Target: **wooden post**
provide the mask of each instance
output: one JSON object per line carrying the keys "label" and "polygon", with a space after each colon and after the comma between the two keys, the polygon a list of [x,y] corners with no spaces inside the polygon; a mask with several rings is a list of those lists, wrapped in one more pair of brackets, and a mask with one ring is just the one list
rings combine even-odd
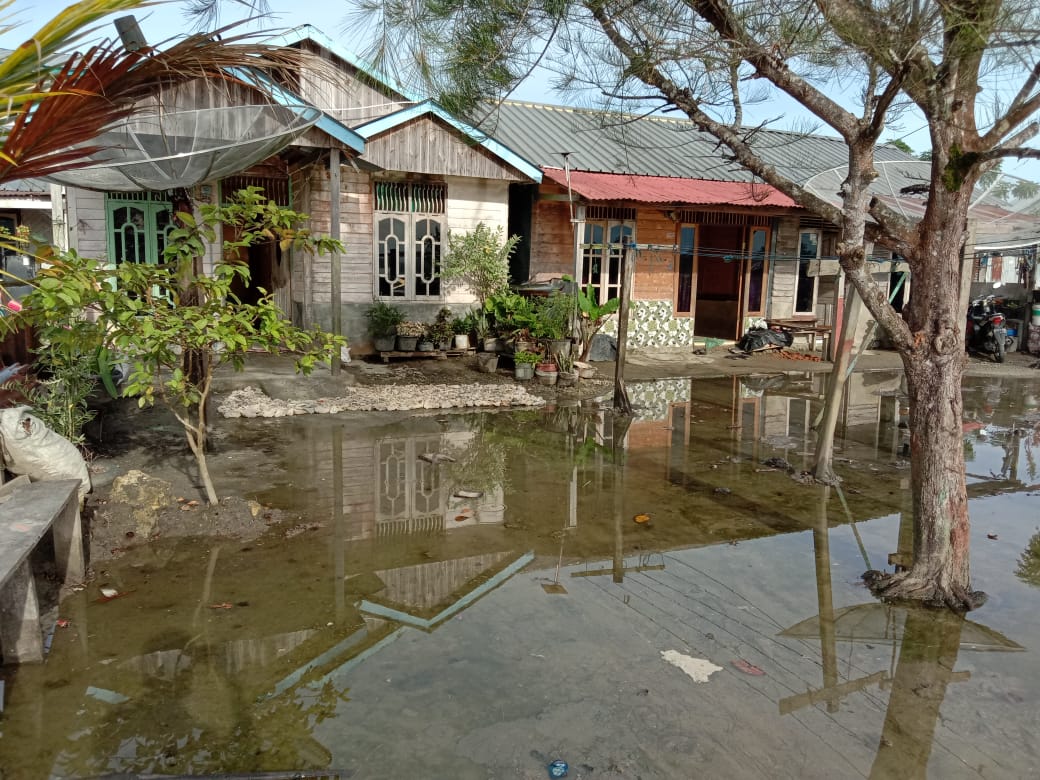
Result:
{"label": "wooden post", "polygon": [[837,478],[833,471],[833,441],[845,386],[847,370],[849,365],[858,322],[863,303],[854,286],[848,285],[841,331],[838,340],[831,372],[828,378],[822,421],[817,430],[817,440],[814,465],[812,471],[815,479],[826,484],[836,484]]}
{"label": "wooden post", "polygon": [[621,413],[631,415],[633,411],[624,382],[624,366],[627,350],[627,338],[630,302],[633,283],[635,262],[635,253],[633,245],[626,239],[624,248],[622,285],[620,293],[618,316],[618,330],[614,385],[613,408]]}
{"label": "wooden post", "polygon": [[[341,177],[340,166],[340,152],[338,148],[331,148],[330,153],[330,237],[337,240],[341,239],[340,208]],[[331,257],[331,330],[334,335],[342,335],[342,299],[341,258],[339,252],[332,252]],[[334,376],[340,374],[341,364],[340,355],[338,351],[331,358],[331,372]]]}

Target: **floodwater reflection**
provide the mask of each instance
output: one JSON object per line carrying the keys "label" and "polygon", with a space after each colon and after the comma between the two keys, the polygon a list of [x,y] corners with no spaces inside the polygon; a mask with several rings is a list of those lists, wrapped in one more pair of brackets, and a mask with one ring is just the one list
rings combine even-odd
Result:
{"label": "floodwater reflection", "polygon": [[[1040,644],[1040,590],[1029,584],[1035,561],[1034,459],[1040,429],[1024,385],[968,386],[965,443],[972,483],[973,573],[992,600],[970,620],[880,605],[860,586],[862,570],[907,565],[909,516],[904,397],[896,376],[855,375],[839,425],[840,490],[805,483],[799,472],[809,465],[822,385],[810,375],[716,381],[667,380],[628,388],[639,413],[630,421],[589,405],[510,413],[263,420],[237,422],[211,461],[223,484],[250,485],[256,501],[303,514],[300,526],[274,529],[255,543],[166,539],[99,566],[97,583],[61,604],[70,626],[56,631],[46,665],[2,670],[6,682],[0,748],[4,778],[87,777],[118,773],[181,775],[316,771],[353,777],[543,777],[549,758],[565,758],[576,777],[885,777],[1028,776],[1040,760],[1033,738],[1040,709],[1040,676],[1030,650]],[[700,684],[661,659],[669,651],[722,668]],[[273,453],[263,482],[236,452],[262,446]],[[128,596],[98,604],[97,585],[108,583]]]}

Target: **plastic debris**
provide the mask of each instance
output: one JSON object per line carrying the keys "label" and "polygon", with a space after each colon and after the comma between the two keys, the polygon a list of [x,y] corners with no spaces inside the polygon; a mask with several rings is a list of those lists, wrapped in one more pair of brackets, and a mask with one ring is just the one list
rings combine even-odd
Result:
{"label": "plastic debris", "polygon": [[419,459],[435,465],[446,462],[455,463],[455,458],[448,455],[440,453],[423,453],[418,456]]}
{"label": "plastic debris", "polygon": [[998,540],[999,538],[998,534],[992,533],[988,533],[987,535],[987,539],[992,540]]}
{"label": "plastic debris", "polygon": [[569,769],[569,765],[563,760],[555,759],[547,766],[549,778],[563,778],[567,776]]}
{"label": "plastic debris", "polygon": [[650,522],[651,518],[650,514],[644,513],[640,513],[633,516],[633,521],[638,524],[645,524]]}
{"label": "plastic debris", "polygon": [[680,653],[674,650],[661,651],[662,658],[667,662],[678,668],[696,682],[701,683],[707,682],[711,674],[722,670],[722,667],[716,665],[706,659],[701,659]]}
{"label": "plastic debris", "polygon": [[732,665],[738,670],[746,674],[753,676],[761,676],[765,675],[765,671],[759,667],[743,659],[738,659],[733,661],[732,660]]}

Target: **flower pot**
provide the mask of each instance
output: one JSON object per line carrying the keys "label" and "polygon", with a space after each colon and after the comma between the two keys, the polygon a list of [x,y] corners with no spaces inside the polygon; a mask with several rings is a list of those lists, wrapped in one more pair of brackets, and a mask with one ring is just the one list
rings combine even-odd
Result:
{"label": "flower pot", "polygon": [[397,338],[397,349],[400,351],[409,351],[407,352],[415,351],[418,343],[418,337],[408,336],[399,336]]}
{"label": "flower pot", "polygon": [[558,368],[556,363],[552,361],[547,361],[543,362],[539,362],[536,366],[536,370],[543,372],[543,373],[552,371],[553,372],[557,372]]}
{"label": "flower pot", "polygon": [[394,351],[397,341],[397,337],[394,335],[386,335],[382,336],[373,336],[373,346],[374,350],[379,352]]}
{"label": "flower pot", "polygon": [[561,356],[565,357],[570,355],[571,347],[571,343],[568,339],[551,341],[549,345],[549,354],[556,356]]}
{"label": "flower pot", "polygon": [[514,341],[514,351],[519,352],[523,351],[528,352],[534,352],[537,350],[537,346],[536,342],[529,340],[521,340],[519,339]]}
{"label": "flower pot", "polygon": [[484,352],[482,353],[478,353],[478,364],[481,371],[487,373],[494,373],[497,371],[498,361],[498,352]]}
{"label": "flower pot", "polygon": [[536,368],[534,373],[538,380],[541,384],[551,386],[556,384],[558,379],[558,371],[554,370],[550,371],[544,371],[539,368]]}
{"label": "flower pot", "polygon": [[578,383],[578,374],[574,371],[558,371],[558,385],[570,387]]}
{"label": "flower pot", "polygon": [[424,352],[429,352],[434,350],[434,343],[429,340],[419,340],[416,347],[417,351]]}
{"label": "flower pot", "polygon": [[456,334],[454,337],[454,345],[456,349],[470,349],[470,338],[468,334]]}
{"label": "flower pot", "polygon": [[516,379],[522,381],[527,381],[533,378],[535,369],[533,364],[529,363],[518,363],[515,365],[514,374]]}
{"label": "flower pot", "polygon": [[483,348],[485,352],[493,352],[498,353],[501,349],[501,342],[499,338],[495,337],[488,337],[483,340]]}

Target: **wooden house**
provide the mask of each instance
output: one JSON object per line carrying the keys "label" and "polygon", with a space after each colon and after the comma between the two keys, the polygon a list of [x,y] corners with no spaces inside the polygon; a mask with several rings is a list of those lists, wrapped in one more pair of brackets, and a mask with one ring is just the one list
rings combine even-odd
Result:
{"label": "wooden house", "polygon": [[[505,100],[488,123],[489,133],[543,169],[541,185],[513,186],[510,232],[521,232],[527,239],[519,250],[514,271],[518,278],[571,275],[593,289],[601,302],[618,294],[622,273],[623,239],[637,246],[630,342],[632,346],[688,346],[696,336],[736,340],[756,319],[793,320],[832,324],[838,294],[836,253],[837,228],[806,212],[786,196],[727,160],[718,143],[685,120],[656,116],[626,116],[600,111]],[[761,129],[754,134],[753,147],[774,167],[797,182],[810,187],[813,179],[846,163],[848,153],[841,139]],[[875,270],[882,285],[889,285],[890,255],[880,252]],[[907,159],[900,150],[885,145],[876,151],[880,160]]]}

